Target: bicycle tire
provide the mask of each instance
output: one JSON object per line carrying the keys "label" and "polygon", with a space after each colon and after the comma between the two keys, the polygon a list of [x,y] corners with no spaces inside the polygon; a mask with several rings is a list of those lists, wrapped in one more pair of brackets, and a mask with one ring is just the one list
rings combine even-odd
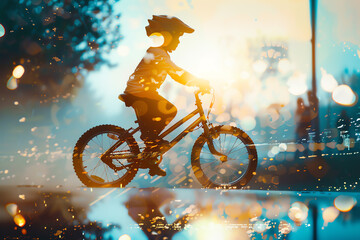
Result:
{"label": "bicycle tire", "polygon": [[[128,150],[123,150],[130,152],[135,155],[139,154],[140,152],[138,145],[133,136],[122,128],[114,125],[99,125],[88,130],[80,137],[75,146],[73,153],[73,166],[76,174],[83,184],[88,187],[125,187],[135,176],[138,170],[138,161],[133,162],[130,169],[123,169],[124,174],[121,176],[115,171],[100,159],[101,154],[109,148],[113,144],[121,138],[126,141],[120,146],[124,147],[124,143]],[[96,162],[96,166],[102,166],[105,171],[109,170],[114,176],[111,181],[95,175],[95,172],[101,172],[96,170],[91,173],[84,164],[88,161],[90,162]],[[91,154],[89,148],[93,147],[89,144],[93,139],[95,147],[103,150],[92,152]],[[109,141],[109,145],[104,148],[101,144],[102,140],[102,144]],[[100,142],[99,135],[102,138]],[[87,159],[88,154],[91,156]],[[106,177],[111,177],[106,174]],[[105,135],[105,141],[103,140]]]}
{"label": "bicycle tire", "polygon": [[[223,163],[211,153],[207,146],[207,139],[204,133],[198,137],[198,138],[195,142],[192,150],[191,159],[192,168],[196,178],[206,188],[223,188],[227,189],[238,188],[242,188],[248,184],[252,177],[256,174],[257,162],[257,152],[254,144],[250,137],[243,131],[238,128],[231,126],[218,126],[210,129],[210,134],[213,139],[215,149],[228,156],[240,158],[241,154],[234,154],[242,149],[246,149],[246,153],[247,157],[243,160],[248,163],[245,171],[243,171],[245,163],[235,164],[235,158],[229,158],[227,162]],[[214,164],[218,164],[212,176],[204,170],[209,168]],[[227,145],[226,141],[227,135],[230,135],[234,142]],[[229,182],[224,181],[224,182],[217,180],[221,177],[225,177],[229,179]],[[236,174],[241,175],[237,178],[231,175],[231,171],[236,172]],[[239,144],[244,146],[241,149],[233,150]],[[225,164],[230,165],[229,170],[225,168]],[[232,148],[227,150],[227,146]],[[211,162],[206,162],[210,160],[215,160]],[[225,142],[221,147],[222,141]]]}

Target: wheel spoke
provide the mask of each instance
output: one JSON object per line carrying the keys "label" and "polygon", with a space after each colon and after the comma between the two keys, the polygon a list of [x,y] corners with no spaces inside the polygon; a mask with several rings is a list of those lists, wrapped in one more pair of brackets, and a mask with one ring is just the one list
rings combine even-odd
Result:
{"label": "wheel spoke", "polygon": [[250,150],[247,143],[248,139],[243,139],[239,133],[235,131],[224,131],[220,130],[217,137],[213,139],[213,143],[216,150],[228,156],[227,161],[223,162],[213,154],[210,151],[206,141],[202,142],[198,157],[199,166],[205,177],[203,180],[199,178],[200,182],[207,186],[208,182],[209,181],[216,186],[220,186],[224,185],[229,186],[237,185],[242,178],[248,173],[248,170],[254,162],[250,162],[249,155],[250,157]]}

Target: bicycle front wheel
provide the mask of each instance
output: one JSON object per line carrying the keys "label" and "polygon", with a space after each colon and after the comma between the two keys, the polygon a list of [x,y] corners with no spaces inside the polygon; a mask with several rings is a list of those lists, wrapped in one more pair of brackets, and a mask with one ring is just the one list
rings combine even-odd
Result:
{"label": "bicycle front wheel", "polygon": [[236,127],[228,126],[218,126],[210,130],[210,135],[212,139],[215,149],[219,152],[227,156],[227,161],[223,162],[221,161],[219,156],[213,155],[210,150],[207,142],[208,140],[205,134],[200,135],[193,147],[191,157],[191,163],[195,176],[204,187],[209,188],[242,188],[247,184],[255,173],[257,165],[257,154],[255,146],[250,137],[244,132]]}
{"label": "bicycle front wheel", "polygon": [[112,154],[135,156],[140,152],[137,144],[134,138],[126,131],[122,128],[112,125],[100,125],[89,130],[82,135],[76,144],[73,154],[73,165],[76,174],[83,184],[89,187],[125,187],[135,176],[138,170],[138,161],[131,161],[132,159],[120,158],[122,159],[111,158],[106,162],[100,159],[101,155],[118,141],[122,140],[123,142]]}

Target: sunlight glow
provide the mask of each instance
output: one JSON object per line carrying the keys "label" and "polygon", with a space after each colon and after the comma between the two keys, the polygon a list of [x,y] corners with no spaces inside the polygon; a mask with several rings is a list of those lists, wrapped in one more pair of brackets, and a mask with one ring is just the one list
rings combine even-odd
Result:
{"label": "sunlight glow", "polygon": [[117,49],[117,53],[121,56],[128,56],[130,52],[130,50],[128,46],[124,45],[120,45]]}
{"label": "sunlight glow", "polygon": [[227,232],[225,228],[222,224],[216,223],[210,220],[203,220],[199,221],[194,224],[194,228],[198,229],[197,234],[197,240],[213,240],[226,239]]}
{"label": "sunlight glow", "polygon": [[156,32],[154,33],[149,36],[152,41],[152,42],[151,46],[154,47],[158,47],[162,46],[165,42],[165,38],[164,37],[161,33]]}
{"label": "sunlight glow", "polygon": [[348,106],[350,106],[356,103],[357,99],[357,97],[353,91],[349,86],[344,84],[345,85],[340,85],[337,87],[335,89],[332,93],[332,97],[335,102],[341,105]]}

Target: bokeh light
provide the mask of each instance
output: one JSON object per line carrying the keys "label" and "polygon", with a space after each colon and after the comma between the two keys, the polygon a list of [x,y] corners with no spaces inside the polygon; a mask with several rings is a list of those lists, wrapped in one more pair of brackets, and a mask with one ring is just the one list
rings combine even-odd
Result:
{"label": "bokeh light", "polygon": [[336,208],[337,209],[342,212],[348,212],[355,206],[357,202],[355,198],[351,196],[339,195],[341,196],[336,197],[334,201],[334,205]]}
{"label": "bokeh light", "polygon": [[287,82],[287,83],[289,87],[288,91],[292,94],[296,96],[304,94],[308,89],[306,82],[306,75],[302,73],[294,73],[289,79]]}
{"label": "bokeh light", "polygon": [[348,106],[350,106],[356,103],[357,97],[351,88],[347,85],[343,84],[344,85],[338,85],[340,86],[336,87],[332,93],[332,97],[335,102],[341,105]]}
{"label": "bokeh light", "polygon": [[321,82],[321,86],[323,89],[324,90],[328,92],[333,92],[338,85],[338,83],[334,77],[330,74],[328,74],[322,67],[321,70],[321,75],[322,73]]}
{"label": "bokeh light", "polygon": [[255,128],[256,124],[256,121],[254,117],[248,116],[249,117],[244,117],[244,118],[240,120],[240,124],[241,128],[245,131],[249,131]]}
{"label": "bokeh light", "polygon": [[151,46],[154,47],[158,47],[162,46],[165,42],[165,38],[164,37],[161,33],[156,32],[150,35],[150,39],[152,40]]}
{"label": "bokeh light", "polygon": [[129,235],[125,234],[121,236],[120,236],[118,240],[131,240],[131,237]]}
{"label": "bokeh light", "polygon": [[12,76],[12,78],[11,76],[7,82],[7,88],[10,90],[14,90],[18,87],[17,80],[17,79]]}
{"label": "bokeh light", "polygon": [[331,207],[326,208],[323,212],[322,216],[325,223],[329,223],[335,221],[335,220],[338,216],[340,212],[336,208],[331,206]]}
{"label": "bokeh light", "polygon": [[279,232],[282,234],[288,234],[292,231],[292,227],[291,227],[290,223],[286,222],[288,221],[282,220],[281,219],[279,226]]}
{"label": "bokeh light", "polygon": [[292,204],[288,212],[288,214],[289,218],[295,222],[295,224],[299,225],[302,222],[308,217],[308,208],[304,203],[300,202],[296,202]]}
{"label": "bokeh light", "polygon": [[14,78],[17,78],[18,79],[22,77],[25,71],[24,67],[21,65],[19,65],[15,67],[12,74]]}
{"label": "bokeh light", "polygon": [[5,34],[5,29],[3,25],[1,23],[0,26],[0,38],[4,36]]}
{"label": "bokeh light", "polygon": [[260,74],[261,74],[266,70],[268,65],[267,64],[264,60],[258,60],[253,63],[253,67],[254,71]]}
{"label": "bokeh light", "polygon": [[5,206],[5,207],[7,211],[11,216],[15,216],[17,214],[18,210],[18,206],[14,203],[10,203]]}
{"label": "bokeh light", "polygon": [[263,221],[259,220],[258,222],[257,220],[253,226],[254,231],[258,233],[262,233],[266,231],[267,227],[267,226]]}
{"label": "bokeh light", "polygon": [[279,73],[280,72],[284,74],[288,73],[291,69],[292,66],[291,65],[290,61],[287,59],[281,59],[278,64]]}
{"label": "bokeh light", "polygon": [[23,227],[25,225],[26,221],[24,217],[20,214],[18,214],[14,216],[14,220],[15,224],[19,226],[19,227]]}

